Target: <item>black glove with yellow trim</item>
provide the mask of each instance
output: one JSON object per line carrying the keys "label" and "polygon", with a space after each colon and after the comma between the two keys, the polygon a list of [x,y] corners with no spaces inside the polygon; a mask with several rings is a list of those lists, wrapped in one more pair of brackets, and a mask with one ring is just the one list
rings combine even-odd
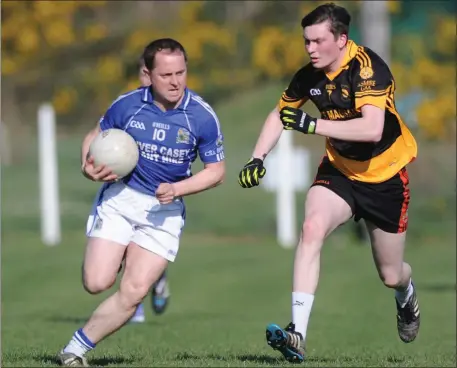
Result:
{"label": "black glove with yellow trim", "polygon": [[266,170],[263,165],[263,161],[258,158],[251,158],[241,171],[239,175],[239,184],[244,188],[251,188],[260,184],[260,179],[264,177]]}
{"label": "black glove with yellow trim", "polygon": [[280,112],[280,118],[285,130],[296,130],[305,134],[314,134],[316,129],[317,119],[310,116],[302,110],[297,108],[289,107],[285,106]]}

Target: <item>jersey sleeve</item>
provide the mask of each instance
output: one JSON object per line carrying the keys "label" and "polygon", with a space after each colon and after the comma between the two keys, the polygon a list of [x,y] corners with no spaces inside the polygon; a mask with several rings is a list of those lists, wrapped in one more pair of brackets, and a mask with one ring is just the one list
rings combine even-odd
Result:
{"label": "jersey sleeve", "polygon": [[286,90],[283,92],[281,97],[278,103],[278,111],[287,106],[290,107],[299,108],[305,104],[309,97],[308,94],[308,90],[306,87],[306,83],[309,78],[309,64],[301,69],[295,74]]}
{"label": "jersey sleeve", "polygon": [[122,122],[122,115],[121,111],[120,104],[115,101],[101,118],[100,117],[99,124],[100,128],[102,131],[113,128],[119,129],[123,129]]}
{"label": "jersey sleeve", "polygon": [[202,124],[200,131],[198,142],[198,151],[201,161],[206,164],[209,163],[214,163],[222,161],[225,159],[224,149],[224,145],[223,143],[224,139],[217,116],[212,114],[211,116],[206,122]]}
{"label": "jersey sleeve", "polygon": [[393,77],[387,65],[376,54],[363,51],[361,51],[357,58],[359,64],[355,71],[356,73],[353,79],[353,89],[355,97],[355,109],[360,111],[363,105],[372,105],[385,110],[387,100],[392,92],[393,94]]}

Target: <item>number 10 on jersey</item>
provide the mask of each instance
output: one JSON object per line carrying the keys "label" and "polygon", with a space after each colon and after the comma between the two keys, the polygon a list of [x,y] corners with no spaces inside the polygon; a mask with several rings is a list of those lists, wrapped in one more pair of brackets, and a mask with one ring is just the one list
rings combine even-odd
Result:
{"label": "number 10 on jersey", "polygon": [[164,141],[166,137],[166,133],[164,129],[159,129],[155,128],[153,131],[153,140],[162,141]]}

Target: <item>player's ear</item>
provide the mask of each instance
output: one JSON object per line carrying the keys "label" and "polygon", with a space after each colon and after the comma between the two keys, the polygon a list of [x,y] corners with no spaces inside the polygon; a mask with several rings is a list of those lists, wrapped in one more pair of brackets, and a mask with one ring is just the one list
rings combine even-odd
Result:
{"label": "player's ear", "polygon": [[347,34],[340,34],[337,38],[337,43],[339,48],[341,49],[346,45],[348,41],[348,37]]}

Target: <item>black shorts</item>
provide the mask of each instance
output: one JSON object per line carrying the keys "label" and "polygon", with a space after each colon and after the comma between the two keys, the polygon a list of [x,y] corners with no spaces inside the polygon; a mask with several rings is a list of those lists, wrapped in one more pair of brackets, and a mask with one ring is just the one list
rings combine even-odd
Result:
{"label": "black shorts", "polygon": [[407,213],[410,197],[410,192],[408,186],[409,180],[406,168],[401,169],[393,178],[381,183],[367,183],[358,181],[350,180],[332,165],[329,161],[327,157],[324,157],[312,186],[321,185],[331,190],[345,200],[351,208],[355,221],[359,221],[362,218],[369,221],[382,230],[391,233],[401,233],[407,230],[408,219]]}

